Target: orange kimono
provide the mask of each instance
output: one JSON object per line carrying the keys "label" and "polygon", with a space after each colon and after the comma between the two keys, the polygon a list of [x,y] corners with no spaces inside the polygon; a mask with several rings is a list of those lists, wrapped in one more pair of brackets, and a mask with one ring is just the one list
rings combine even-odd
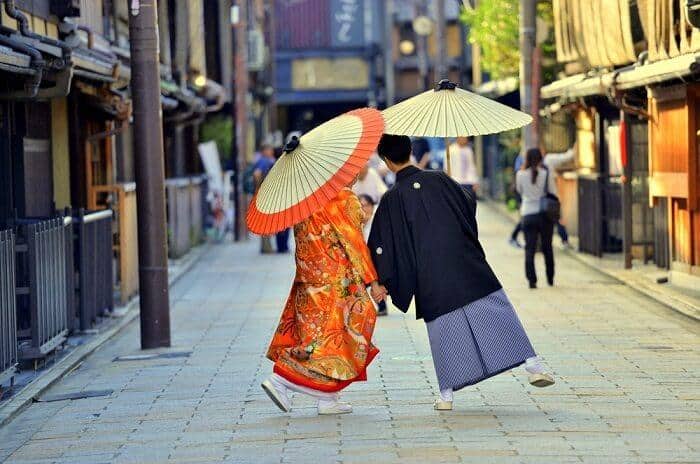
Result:
{"label": "orange kimono", "polygon": [[266,356],[275,362],[274,371],[293,383],[324,392],[338,392],[353,382],[366,380],[366,368],[379,351],[371,342],[376,320],[376,310],[366,290],[367,285],[378,278],[363,237],[361,221],[363,213],[358,198],[348,189],[344,189],[322,209],[295,226],[296,258],[296,276],[279,324]]}

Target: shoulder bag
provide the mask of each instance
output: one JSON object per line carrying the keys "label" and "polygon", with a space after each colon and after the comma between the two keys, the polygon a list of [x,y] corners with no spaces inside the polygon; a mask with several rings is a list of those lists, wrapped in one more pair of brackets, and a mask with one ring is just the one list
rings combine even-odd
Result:
{"label": "shoulder bag", "polygon": [[544,192],[544,196],[540,200],[540,212],[549,220],[554,223],[558,222],[561,216],[561,205],[557,196],[549,191],[549,169],[545,168],[546,172]]}

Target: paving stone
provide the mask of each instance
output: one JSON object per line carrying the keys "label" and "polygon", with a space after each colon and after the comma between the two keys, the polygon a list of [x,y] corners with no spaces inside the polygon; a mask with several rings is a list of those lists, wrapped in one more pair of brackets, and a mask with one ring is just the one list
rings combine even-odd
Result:
{"label": "paving stone", "polygon": [[319,463],[405,463],[464,462],[524,464],[700,462],[700,355],[700,327],[565,256],[557,255],[557,287],[528,290],[522,269],[522,253],[508,247],[504,235],[511,227],[487,208],[480,208],[480,234],[489,257],[535,346],[557,378],[557,385],[546,389],[531,388],[522,369],[516,369],[456,393],[454,412],[434,412],[431,404],[438,390],[424,323],[392,309],[389,316],[378,319],[375,339],[382,352],[368,372],[369,381],[352,385],[343,397],[354,404],[354,414],[336,417],[318,417],[314,401],[300,394],[293,397],[294,410],[286,415],[274,407],[259,386],[271,370],[264,353],[283,306],[295,270],[291,256],[258,256],[256,241],[215,246],[171,291],[173,351],[192,351],[188,358],[111,362],[115,357],[138,353],[138,325],[132,324],[82,363],[81,367],[56,384],[49,393],[91,389],[114,389],[110,397],[32,405],[0,431],[0,460],[12,463],[187,463],[218,462],[242,464]]}

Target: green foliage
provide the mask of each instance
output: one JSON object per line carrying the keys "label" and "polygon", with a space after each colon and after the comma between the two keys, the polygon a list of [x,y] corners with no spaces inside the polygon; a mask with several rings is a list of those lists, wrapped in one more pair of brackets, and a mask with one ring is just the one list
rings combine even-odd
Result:
{"label": "green foliage", "polygon": [[232,155],[233,133],[233,122],[230,116],[219,115],[208,118],[201,126],[200,131],[200,142],[214,141],[216,143],[220,156],[223,161],[230,159]]}
{"label": "green foliage", "polygon": [[499,79],[517,74],[519,67],[519,0],[493,0],[479,2],[477,7],[473,9],[462,8],[461,20],[469,26],[469,42],[473,44],[479,44],[481,48],[481,59],[482,69],[488,73],[494,79]]}
{"label": "green foliage", "polygon": [[[518,74],[520,57],[519,48],[519,0],[481,0],[475,9],[462,8],[460,19],[469,26],[469,42],[479,44],[481,48],[481,59],[482,69],[490,75],[492,79],[500,79]],[[554,79],[556,69],[552,7],[551,0],[539,1],[537,8],[538,17],[545,21],[549,26],[549,36],[542,46],[543,82],[549,82]]]}

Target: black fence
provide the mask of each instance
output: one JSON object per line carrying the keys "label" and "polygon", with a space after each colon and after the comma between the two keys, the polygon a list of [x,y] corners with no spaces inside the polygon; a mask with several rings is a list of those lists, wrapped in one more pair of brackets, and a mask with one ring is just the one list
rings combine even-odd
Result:
{"label": "black fence", "polygon": [[44,357],[65,341],[71,324],[70,310],[73,306],[73,289],[75,288],[73,278],[72,217],[59,217],[50,219],[19,219],[16,224],[17,236],[16,254],[17,262],[17,313],[19,352],[20,359],[35,359]]}
{"label": "black fence", "polygon": [[17,354],[16,306],[15,287],[15,255],[14,234],[12,230],[0,231],[0,385],[13,380],[18,359]]}
{"label": "black fence", "polygon": [[88,213],[81,209],[74,218],[74,229],[75,233],[74,252],[76,268],[76,309],[74,315],[75,325],[82,331],[92,328],[97,321],[98,317],[113,309],[114,286],[113,267],[112,232],[112,210],[106,210]]}
{"label": "black fence", "polygon": [[653,210],[654,234],[654,261],[659,268],[670,269],[670,253],[669,230],[669,221],[668,217],[669,213],[669,202],[667,198],[656,198],[657,203]]}
{"label": "black fence", "polygon": [[616,179],[611,178],[606,181],[596,175],[587,177],[581,176],[578,180],[578,218],[579,250],[599,257],[606,253],[616,253],[622,251],[622,200],[621,185]]}
{"label": "black fence", "polygon": [[602,256],[602,204],[600,182],[597,177],[579,177],[578,182],[578,220],[579,250],[597,256]]}
{"label": "black fence", "polygon": [[602,240],[603,252],[608,253],[618,253],[623,251],[623,221],[622,198],[622,187],[619,178],[610,177],[607,182],[604,182],[601,186],[603,190],[602,197],[604,202],[602,207],[603,215],[603,229]]}

